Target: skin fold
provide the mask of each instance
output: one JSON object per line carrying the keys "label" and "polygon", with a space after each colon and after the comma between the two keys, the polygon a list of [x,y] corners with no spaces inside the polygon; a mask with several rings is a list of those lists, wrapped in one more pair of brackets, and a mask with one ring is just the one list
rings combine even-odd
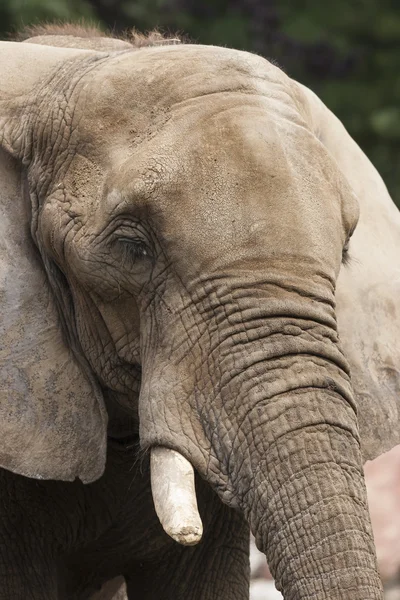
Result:
{"label": "skin fold", "polygon": [[[147,46],[77,33],[76,38],[44,32],[25,43],[1,42],[0,125],[1,293],[0,418],[3,443],[0,452],[0,600],[87,600],[117,575],[126,578],[128,598],[148,599],[237,600],[249,598],[249,529],[267,558],[278,588],[286,600],[378,600],[382,598],[361,464],[399,442],[398,317],[400,218],[378,174],[341,125],[311,92],[260,57],[226,48],[170,44],[154,37]],[[195,468],[197,499],[204,530],[202,541],[189,549],[179,545],[164,533],[154,510],[150,484],[150,451],[157,446],[177,451]],[[111,583],[101,597],[114,597]]]}

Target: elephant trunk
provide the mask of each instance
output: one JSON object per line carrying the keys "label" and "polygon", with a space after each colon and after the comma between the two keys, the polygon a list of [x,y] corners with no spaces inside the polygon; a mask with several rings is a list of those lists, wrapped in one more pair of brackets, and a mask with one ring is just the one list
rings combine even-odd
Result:
{"label": "elephant trunk", "polygon": [[[266,555],[273,575],[286,600],[299,600],[303,598],[338,600],[382,599],[381,583],[378,575],[355,423],[350,427],[348,410],[334,392],[305,389],[295,393],[295,397],[283,395],[275,399],[269,407],[256,408],[248,417],[248,427],[256,441],[249,449],[250,460],[243,462],[239,446],[232,453],[232,461],[242,460],[242,467],[237,476],[237,495],[241,496],[240,505],[249,522],[258,546]],[[248,488],[244,493],[243,480],[248,480]],[[246,424],[241,427],[246,437]]]}
{"label": "elephant trunk", "polygon": [[221,409],[226,415],[219,428],[220,447],[217,452],[228,476],[228,495],[244,514],[249,523],[259,549],[266,554],[271,571],[286,600],[312,599],[317,600],[378,600],[382,598],[382,586],[379,578],[363,473],[356,410],[346,362],[340,350],[335,329],[320,312],[320,320],[297,320],[279,317],[281,324],[269,325],[276,332],[261,340],[253,331],[246,331],[248,340],[241,345],[236,344],[223,354],[230,363],[230,374],[221,390]]}
{"label": "elephant trunk", "polygon": [[[258,546],[266,555],[273,575],[286,600],[314,599],[319,600],[382,600],[382,591],[377,566],[364,482],[356,411],[349,378],[348,366],[339,347],[335,321],[333,296],[308,290],[294,293],[294,283],[277,297],[277,285],[267,298],[268,286],[257,293],[240,288],[235,297],[229,288],[226,294],[219,293],[213,310],[215,329],[207,331],[208,346],[198,343],[189,348],[178,340],[176,353],[165,360],[161,371],[150,370],[145,373],[141,394],[141,440],[144,447],[163,446],[180,451],[210,484],[225,503],[240,510],[248,520]],[[230,306],[222,304],[225,297],[230,299]]]}

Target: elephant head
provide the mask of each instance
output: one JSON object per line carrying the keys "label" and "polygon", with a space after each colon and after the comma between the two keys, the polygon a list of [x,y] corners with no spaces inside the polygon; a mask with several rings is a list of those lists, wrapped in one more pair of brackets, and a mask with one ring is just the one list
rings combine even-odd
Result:
{"label": "elephant head", "polygon": [[[101,476],[105,463],[107,414],[102,396],[110,391],[139,420],[141,448],[152,453],[153,493],[165,529],[184,543],[196,543],[202,534],[192,486],[192,465],[226,503],[244,513],[286,599],[381,599],[361,461],[399,442],[398,401],[398,297],[400,279],[394,256],[400,247],[400,218],[378,174],[338,121],[313,94],[261,57],[223,48],[190,45],[92,50],[1,42],[0,116],[1,238],[1,432],[0,465],[29,477],[92,481]],[[170,493],[169,478],[181,492],[180,499]]]}

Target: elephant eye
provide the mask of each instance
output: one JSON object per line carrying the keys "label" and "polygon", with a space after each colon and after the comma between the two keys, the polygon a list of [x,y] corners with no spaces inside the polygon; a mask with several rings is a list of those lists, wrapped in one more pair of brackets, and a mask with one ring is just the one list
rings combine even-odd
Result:
{"label": "elephant eye", "polygon": [[348,239],[345,244],[342,251],[342,264],[346,266],[347,265],[350,263],[351,258],[349,253],[350,239]]}
{"label": "elephant eye", "polygon": [[134,262],[141,259],[150,258],[151,254],[150,250],[144,241],[138,238],[137,239],[133,238],[122,237],[118,238],[118,243],[123,253],[123,260],[129,259]]}

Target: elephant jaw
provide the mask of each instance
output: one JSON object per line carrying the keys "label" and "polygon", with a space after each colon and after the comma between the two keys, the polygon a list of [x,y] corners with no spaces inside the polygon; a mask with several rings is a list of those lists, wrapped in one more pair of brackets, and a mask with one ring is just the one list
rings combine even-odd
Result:
{"label": "elephant jaw", "polygon": [[164,531],[173,539],[184,546],[194,546],[202,539],[203,528],[201,519],[198,511],[194,480],[194,473],[192,465],[179,453],[166,447],[152,447],[151,452],[150,466],[151,470],[151,488],[156,512]]}

